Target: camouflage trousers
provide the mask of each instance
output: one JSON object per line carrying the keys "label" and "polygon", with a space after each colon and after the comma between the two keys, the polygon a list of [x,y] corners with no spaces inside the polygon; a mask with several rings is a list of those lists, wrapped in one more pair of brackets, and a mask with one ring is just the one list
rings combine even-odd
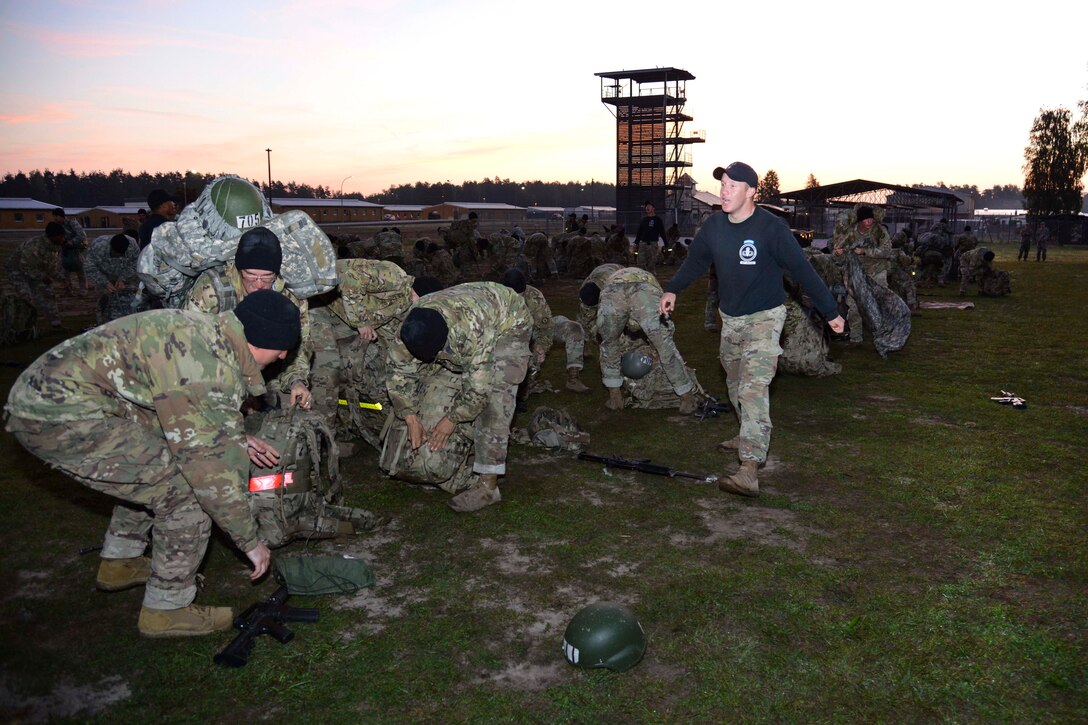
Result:
{"label": "camouflage trousers", "polygon": [[630,323],[636,324],[653,346],[669,381],[678,396],[691,391],[695,386],[673,339],[673,326],[670,321],[662,322],[657,307],[662,291],[644,282],[628,282],[608,285],[602,292],[598,306],[597,325],[601,341],[600,362],[603,383],[606,388],[620,388],[624,380],[620,367],[623,348],[621,337]]}
{"label": "camouflage trousers", "polygon": [[557,315],[553,317],[554,329],[554,339],[563,343],[565,348],[566,362],[566,368],[580,370],[584,367],[584,355],[585,331],[582,325],[561,315]]}
{"label": "camouflage trousers", "polygon": [[515,413],[517,388],[526,377],[530,356],[529,346],[531,330],[525,330],[500,338],[495,345],[490,386],[491,390],[487,404],[473,423],[473,436],[475,459],[473,465],[473,473],[505,475],[507,453],[512,421]]}
{"label": "camouflage trousers", "polygon": [[[847,307],[847,313],[846,317],[849,331],[849,338],[851,342],[862,342],[864,335],[864,324],[862,315],[854,295],[846,279],[846,272],[844,268],[844,281],[848,290],[846,299]],[[879,286],[888,289],[887,271],[883,271],[874,276],[868,276],[875,286]]]}
{"label": "camouflage trousers", "polygon": [[772,427],[769,400],[769,386],[776,374],[778,357],[782,352],[779,342],[786,317],[786,307],[782,305],[775,308],[737,317],[721,314],[722,327],[720,341],[719,357],[726,374],[728,396],[740,420],[738,457],[742,460],[766,461]]}
{"label": "camouflage trousers", "polygon": [[656,240],[653,242],[639,242],[637,249],[637,253],[636,262],[638,267],[650,272],[655,272],[658,253],[658,246]]}
{"label": "camouflage trousers", "polygon": [[156,609],[174,609],[188,606],[196,596],[196,574],[204,556],[211,531],[211,518],[205,513],[190,485],[177,467],[153,414],[138,411],[134,419],[113,417],[62,423],[51,423],[10,417],[7,428],[29,452],[90,488],[122,500],[114,508],[103,544],[102,559],[121,559],[142,556],[151,536],[151,575],[146,586],[143,606]]}
{"label": "camouflage trousers", "polygon": [[136,288],[127,288],[117,292],[107,292],[100,295],[96,303],[96,320],[99,325],[115,320],[137,311],[142,311],[148,308],[138,305],[134,307]]}
{"label": "camouflage trousers", "polygon": [[47,318],[52,326],[59,326],[61,323],[57,301],[52,284],[29,278],[22,272],[18,270],[9,270],[9,281],[15,294],[28,302],[37,309],[40,315]]}
{"label": "camouflage trousers", "polygon": [[889,288],[903,299],[906,303],[909,309],[913,311],[918,309],[917,288],[913,275],[908,271],[899,266],[896,266],[888,271],[887,279]]}

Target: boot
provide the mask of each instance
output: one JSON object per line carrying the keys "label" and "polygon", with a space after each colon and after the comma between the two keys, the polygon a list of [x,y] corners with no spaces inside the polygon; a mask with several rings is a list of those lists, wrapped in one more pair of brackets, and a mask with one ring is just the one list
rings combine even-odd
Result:
{"label": "boot", "polygon": [[718,480],[718,489],[724,492],[750,496],[758,496],[759,492],[757,475],[759,462],[750,460],[744,460],[739,470],[730,477]]}
{"label": "boot", "polygon": [[724,440],[717,444],[717,448],[724,451],[738,450],[740,447],[741,439],[739,435],[737,435],[730,439]]}
{"label": "boot", "polygon": [[568,368],[568,378],[565,387],[569,390],[578,393],[588,393],[590,389],[579,380],[579,369],[575,368]]}
{"label": "boot", "polygon": [[233,608],[227,607],[211,607],[192,604],[182,608],[165,610],[142,607],[138,622],[138,630],[142,636],[150,638],[166,638],[198,636],[231,629],[234,618]]}
{"label": "boot", "polygon": [[462,513],[473,512],[501,501],[501,494],[498,488],[497,474],[482,474],[475,485],[453,497],[448,502],[449,507],[458,512]]}
{"label": "boot", "polygon": [[624,406],[624,402],[622,393],[622,389],[617,387],[618,388],[609,388],[609,397],[606,403],[606,407],[611,410],[622,410]]}
{"label": "boot", "polygon": [[145,584],[149,578],[151,566],[150,559],[145,556],[120,559],[101,559],[96,581],[96,588],[101,591],[112,592],[121,591]]}
{"label": "boot", "polygon": [[692,390],[680,396],[679,413],[682,415],[689,415],[695,413],[699,406],[699,402],[697,396]]}

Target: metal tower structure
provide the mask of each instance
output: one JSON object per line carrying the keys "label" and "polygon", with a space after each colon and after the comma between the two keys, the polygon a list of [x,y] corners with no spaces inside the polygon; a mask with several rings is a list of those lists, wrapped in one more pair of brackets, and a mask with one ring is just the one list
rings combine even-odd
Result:
{"label": "metal tower structure", "polygon": [[696,77],[685,70],[670,67],[649,69],[595,73],[601,80],[601,99],[616,117],[616,197],[617,221],[633,232],[644,213],[643,204],[647,199],[653,202],[660,216],[670,224],[676,221],[683,231],[691,225],[692,203],[690,193],[683,193],[682,177],[685,169],[693,166],[688,144],[705,142],[705,131],[695,131],[688,135],[683,132],[683,123],[694,120],[682,112],[686,101],[686,82]]}

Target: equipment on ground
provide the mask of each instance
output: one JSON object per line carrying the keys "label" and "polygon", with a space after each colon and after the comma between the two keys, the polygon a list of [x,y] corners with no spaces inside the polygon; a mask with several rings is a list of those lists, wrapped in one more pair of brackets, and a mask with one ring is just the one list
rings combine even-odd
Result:
{"label": "equipment on ground", "polygon": [[253,604],[234,620],[234,627],[240,631],[228,646],[214,656],[213,661],[217,664],[230,667],[244,667],[258,637],[267,633],[284,645],[293,639],[294,633],[282,624],[285,622],[317,622],[319,617],[318,609],[289,607],[284,604],[290,595],[287,586],[280,586],[265,602]]}
{"label": "equipment on ground", "polygon": [[990,397],[991,400],[1004,405],[1010,405],[1016,409],[1026,409],[1026,400],[1017,396],[1013,393],[1002,390],[1002,395],[1000,396]]}
{"label": "equipment on ground", "polygon": [[621,356],[620,366],[621,372],[625,377],[637,380],[640,379],[649,373],[653,366],[654,361],[652,356],[644,352],[637,350],[633,350],[625,353]]}
{"label": "equipment on ground", "polygon": [[653,464],[647,459],[636,460],[613,456],[599,456],[592,454],[580,452],[577,459],[603,463],[607,466],[666,476],[673,478],[678,477],[688,478],[711,484],[717,484],[718,476],[689,473],[665,466]]}
{"label": "equipment on ground", "polygon": [[695,415],[698,419],[703,420],[707,418],[716,418],[719,414],[733,412],[734,408],[730,401],[720,402],[717,397],[707,394],[703,399]]}
{"label": "equipment on ground", "polygon": [[574,666],[585,668],[607,668],[617,672],[624,672],[635,666],[643,657],[646,647],[646,636],[635,615],[627,608],[619,604],[608,602],[598,602],[585,607],[572,618],[564,633],[563,652],[565,659]]}

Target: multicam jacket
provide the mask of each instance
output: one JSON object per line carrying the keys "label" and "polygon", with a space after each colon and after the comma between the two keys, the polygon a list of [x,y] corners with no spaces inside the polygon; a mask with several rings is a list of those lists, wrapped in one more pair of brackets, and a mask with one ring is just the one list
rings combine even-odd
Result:
{"label": "multicam jacket", "polygon": [[389,349],[390,372],[387,387],[397,417],[403,419],[410,415],[418,415],[424,390],[421,381],[439,367],[460,374],[463,388],[446,417],[454,423],[470,422],[476,419],[486,406],[490,394],[496,344],[502,338],[519,332],[530,333],[533,322],[527,306],[520,295],[504,285],[488,282],[472,282],[428,294],[412,306],[437,310],[445,320],[449,331],[446,345],[431,364],[415,359],[398,338]]}
{"label": "multicam jacket", "polygon": [[53,423],[113,417],[145,422],[151,413],[178,467],[196,495],[201,506],[244,552],[257,546],[257,529],[246,499],[249,467],[241,406],[247,394],[264,393],[261,371],[248,349],[242,325],[232,312],[214,316],[189,311],[166,309],[134,314],[105,324],[66,341],[44,354],[20,375],[10,391],[5,411],[21,418]]}
{"label": "multicam jacket", "polygon": [[108,283],[120,281],[127,287],[135,288],[139,281],[136,267],[140,249],[137,240],[131,239],[125,254],[115,257],[111,254],[111,236],[103,235],[93,240],[88,251],[85,267],[86,276],[98,287],[103,290]]}
{"label": "multicam jacket", "polygon": [[[188,292],[184,309],[213,314],[233,310],[245,295],[240,274],[231,261],[223,266],[207,270],[200,275]],[[300,299],[287,288],[283,277],[277,277],[271,288],[289,299],[300,311],[301,332],[298,353],[292,356],[291,361],[281,378],[283,385],[282,392],[288,392],[292,383],[308,381],[312,354],[312,345],[307,300]]]}
{"label": "multicam jacket", "polygon": [[542,292],[531,285],[527,285],[525,290],[521,295],[527,306],[533,321],[533,326],[530,347],[535,352],[542,350],[546,352],[550,349],[554,341],[554,334],[555,326],[551,310]]}
{"label": "multicam jacket", "polygon": [[57,276],[59,256],[59,247],[43,234],[25,241],[19,246],[8,262],[8,269],[21,273],[28,279],[41,282],[51,280]]}
{"label": "multicam jacket", "polygon": [[394,337],[399,328],[399,323],[388,325],[391,321],[400,320],[412,304],[412,284],[414,279],[393,262],[364,259],[344,259],[336,262],[337,273],[340,280],[339,292],[328,305],[330,311],[353,329],[369,325],[380,331],[388,326]]}

